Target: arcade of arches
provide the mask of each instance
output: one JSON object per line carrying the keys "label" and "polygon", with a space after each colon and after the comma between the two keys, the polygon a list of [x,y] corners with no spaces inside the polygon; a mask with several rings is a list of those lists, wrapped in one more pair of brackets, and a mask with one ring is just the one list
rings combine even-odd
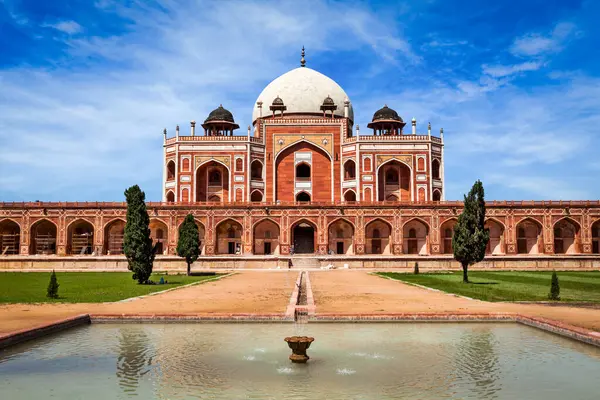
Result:
{"label": "arcade of arches", "polygon": [[[221,220],[210,230],[212,237],[206,237],[205,221],[197,220],[202,255],[222,254],[227,255],[286,255],[291,252],[295,254],[374,255],[419,255],[452,254],[452,239],[457,221],[456,217],[441,219],[437,229],[432,230],[429,218],[414,217],[400,222],[398,227],[393,226],[389,217],[363,217],[363,228],[357,227],[357,219],[355,215],[328,217],[324,221],[312,216],[289,218],[287,228],[281,229],[281,215],[250,220],[252,225],[244,227],[246,220],[238,217],[227,217]],[[79,217],[60,222],[51,217],[32,218],[29,229],[24,231],[21,227],[22,221],[17,218],[4,218],[0,220],[0,249],[3,255],[99,255],[122,256],[125,222],[124,217],[113,216],[104,219],[105,223],[97,227],[95,218]],[[600,254],[600,218],[595,218],[588,222],[587,233],[582,227],[580,220],[572,217],[557,218],[544,229],[540,218],[527,217],[515,218],[512,238],[507,235],[506,220],[488,217],[485,227],[489,229],[490,239],[486,251],[488,256],[517,254],[526,256],[542,254],[574,255],[581,254]],[[177,225],[170,226],[169,217],[150,217],[150,229],[152,240],[158,255],[174,255],[178,230]],[[300,191],[300,196],[309,194]]]}

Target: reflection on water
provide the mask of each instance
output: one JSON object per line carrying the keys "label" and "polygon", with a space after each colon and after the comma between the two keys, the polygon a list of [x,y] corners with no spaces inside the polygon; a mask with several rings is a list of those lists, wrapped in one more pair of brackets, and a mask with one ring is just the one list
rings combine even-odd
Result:
{"label": "reflection on water", "polygon": [[[600,349],[574,342],[530,328],[514,324],[310,324],[299,326],[288,324],[169,324],[93,325],[15,347],[0,353],[0,399],[34,398],[105,399],[122,398],[159,399],[230,399],[245,398],[268,399],[487,399],[597,399],[596,379],[600,374]],[[291,364],[288,359],[290,350],[282,338],[299,333],[316,337],[309,351],[309,364]]]}

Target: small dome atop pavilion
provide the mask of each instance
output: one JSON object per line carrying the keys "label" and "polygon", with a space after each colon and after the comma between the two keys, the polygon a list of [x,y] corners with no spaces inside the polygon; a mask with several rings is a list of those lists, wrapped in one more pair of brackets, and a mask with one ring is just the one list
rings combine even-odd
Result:
{"label": "small dome atop pavilion", "polygon": [[235,123],[234,118],[231,112],[220,105],[219,107],[211,112],[210,113],[204,122],[206,123],[213,122],[224,122]]}
{"label": "small dome atop pavilion", "polygon": [[275,106],[280,106],[284,105],[284,103],[282,99],[278,96],[273,100],[272,105]]}
{"label": "small dome atop pavilion", "polygon": [[327,106],[331,106],[334,105],[334,102],[332,98],[329,95],[324,99],[323,104],[323,105]]}
{"label": "small dome atop pavilion", "polygon": [[403,122],[402,118],[400,117],[396,111],[390,108],[386,105],[384,105],[384,107],[375,112],[374,116],[373,117],[372,122],[376,122],[382,120],[386,120],[390,121],[391,120],[401,122]]}

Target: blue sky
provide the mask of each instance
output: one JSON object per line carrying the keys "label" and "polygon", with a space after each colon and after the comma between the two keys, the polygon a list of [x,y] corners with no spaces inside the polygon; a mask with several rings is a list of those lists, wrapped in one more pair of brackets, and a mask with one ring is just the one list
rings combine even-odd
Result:
{"label": "blue sky", "polygon": [[487,2],[476,0],[454,0],[388,2],[278,1],[80,1],[0,0],[0,201],[100,201],[123,200],[123,189],[137,182],[151,200],[160,200],[162,172],[162,128],[167,127],[172,136],[177,123],[185,133],[191,120],[201,121],[221,103],[232,112],[242,128],[251,123],[252,106],[263,87],[277,76],[299,65],[299,48],[307,48],[307,65],[335,79],[348,93],[363,135],[374,111],[387,103],[407,121],[416,116],[420,133],[430,120],[434,131],[445,128],[447,199],[460,199],[476,178],[483,181],[488,199],[598,199],[600,195],[600,158],[598,154],[600,123],[600,31],[600,1],[534,0]]}

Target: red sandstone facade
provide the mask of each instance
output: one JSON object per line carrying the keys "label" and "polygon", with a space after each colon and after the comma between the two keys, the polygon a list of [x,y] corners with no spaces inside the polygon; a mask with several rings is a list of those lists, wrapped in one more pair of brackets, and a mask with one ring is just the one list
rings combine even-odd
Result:
{"label": "red sandstone facade", "polygon": [[[461,210],[462,202],[445,202],[443,130],[437,138],[429,125],[425,134],[416,134],[416,120],[411,120],[411,132],[404,132],[405,123],[394,110],[386,106],[376,112],[368,126],[369,134],[361,134],[358,126],[354,126],[352,105],[343,90],[332,80],[303,66],[278,77],[261,93],[254,108],[253,124],[243,136],[233,134],[238,127],[231,113],[220,106],[202,124],[203,132],[197,134],[195,121],[186,136],[177,127],[175,136],[169,138],[164,130],[164,167],[162,203],[148,203],[152,237],[162,255],[174,255],[179,226],[189,212],[196,217],[200,230],[203,256],[226,255],[232,256],[310,254],[336,254],[357,257],[368,255],[394,256],[411,255],[432,256],[451,253],[452,229]],[[121,255],[126,211],[125,203],[0,203],[0,257],[52,254],[60,256],[93,254],[98,255]],[[491,238],[488,250],[489,257],[507,255],[600,254],[600,201],[582,202],[488,202],[487,222]]]}

